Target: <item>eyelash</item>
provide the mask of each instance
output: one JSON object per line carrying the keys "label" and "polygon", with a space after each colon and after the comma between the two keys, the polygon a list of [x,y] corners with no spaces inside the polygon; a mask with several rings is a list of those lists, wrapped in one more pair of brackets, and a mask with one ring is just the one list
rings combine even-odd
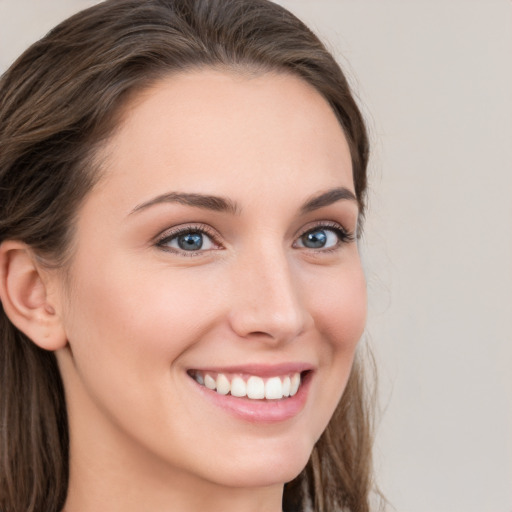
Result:
{"label": "eyelash", "polygon": [[221,246],[218,236],[208,225],[202,224],[193,224],[172,229],[166,232],[158,238],[155,245],[163,250],[173,253],[188,257],[194,257],[198,256],[207,251],[188,251],[171,248],[165,245],[181,235],[194,233],[206,235],[211,239],[213,244],[217,246]]}
{"label": "eyelash", "polygon": [[326,253],[333,252],[340,248],[344,244],[350,243],[356,240],[356,235],[344,228],[341,224],[330,221],[322,221],[309,226],[297,236],[296,240],[299,240],[307,234],[315,231],[326,230],[334,232],[338,238],[338,243],[333,246],[334,247],[315,249],[305,248],[303,249],[308,249],[312,252],[317,253]]}
{"label": "eyelash", "polygon": [[[193,224],[180,227],[167,231],[156,240],[155,245],[162,250],[188,257],[195,257],[200,256],[211,249],[192,251],[188,251],[171,248],[165,245],[181,235],[195,233],[205,235],[210,238],[213,244],[217,246],[222,245],[217,234],[208,225],[202,224]],[[344,227],[337,223],[323,221],[311,226],[309,226],[298,235],[295,240],[294,245],[303,237],[309,233],[321,230],[327,230],[335,233],[338,238],[338,243],[332,247],[315,249],[306,247],[297,247],[316,253],[328,253],[339,249],[341,245],[355,241],[356,237],[354,233],[347,231]]]}

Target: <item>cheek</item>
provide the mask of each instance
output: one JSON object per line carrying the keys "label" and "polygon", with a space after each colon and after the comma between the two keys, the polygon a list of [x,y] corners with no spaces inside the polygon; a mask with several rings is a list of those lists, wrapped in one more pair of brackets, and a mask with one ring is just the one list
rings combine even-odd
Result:
{"label": "cheek", "polygon": [[366,283],[361,266],[357,262],[352,267],[346,268],[337,276],[325,279],[322,292],[315,295],[312,306],[314,318],[318,329],[326,340],[329,340],[329,344],[332,351],[354,351],[357,344],[363,333],[366,321],[367,303]]}
{"label": "cheek", "polygon": [[70,324],[70,343],[73,348],[80,349],[80,345],[87,344],[87,353],[94,349],[104,354],[107,359],[116,358],[117,361],[127,363],[132,359],[139,364],[145,361],[161,361],[163,366],[168,366],[170,358],[179,354],[193,338],[197,310],[203,311],[204,294],[198,293],[178,280],[167,283],[157,275],[146,275],[142,272],[135,274],[123,271],[122,266],[103,275],[97,273],[77,288],[73,301],[75,305]]}
{"label": "cheek", "polygon": [[191,279],[191,273],[181,269],[170,272],[168,266],[146,268],[134,264],[126,257],[113,259],[108,264],[91,269],[83,260],[75,272],[75,276],[89,276],[76,282],[73,290],[67,326],[69,343],[73,353],[74,363],[82,385],[96,402],[102,402],[107,408],[117,411],[115,415],[120,417],[127,403],[141,402],[154,411],[160,410],[165,406],[162,402],[169,394],[166,387],[170,384],[179,386],[183,371],[183,356],[199,344],[203,337],[213,328],[217,319],[219,298],[212,292],[204,294],[204,289],[219,290],[206,271],[200,278]]}
{"label": "cheek", "polygon": [[341,267],[330,275],[316,281],[323,286],[316,288],[317,292],[310,295],[310,309],[319,338],[318,348],[319,368],[317,375],[317,385],[311,390],[314,409],[310,411],[310,418],[316,418],[311,431],[312,435],[311,442],[316,442],[329,422],[345,389],[351,370],[357,345],[364,331],[366,316],[366,283],[359,261],[354,259],[352,264]]}
{"label": "cheek", "polygon": [[[75,275],[91,277],[75,281],[65,322],[73,360],[66,368],[68,394],[74,406],[82,408],[76,414],[82,418],[88,412],[91,418],[99,410],[108,412],[107,417],[138,439],[150,439],[155,417],[160,419],[174,433],[181,424],[175,424],[161,411],[183,409],[187,406],[169,392],[170,386],[179,390],[181,373],[180,357],[197,343],[208,324],[209,316],[202,313],[208,309],[209,296],[192,286],[185,274],[175,275],[171,282],[167,272],[149,272],[139,267],[137,272],[128,271],[129,261],[117,260],[93,272],[85,265],[77,269]],[[197,317],[198,310],[202,312],[200,323]],[[136,418],[146,418],[145,422],[137,422]],[[138,410],[135,418],[129,411]]]}

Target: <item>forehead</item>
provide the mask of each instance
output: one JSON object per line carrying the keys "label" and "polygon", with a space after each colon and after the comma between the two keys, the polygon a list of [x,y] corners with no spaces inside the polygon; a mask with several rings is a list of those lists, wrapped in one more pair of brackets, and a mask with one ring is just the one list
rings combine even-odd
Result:
{"label": "forehead", "polygon": [[170,76],[158,82],[132,99],[126,107],[121,124],[105,148],[104,169],[107,182],[123,183],[126,192],[130,181],[137,196],[162,193],[161,187],[169,186],[169,190],[197,188],[206,193],[214,193],[223,185],[242,192],[257,180],[261,185],[276,188],[297,185],[297,179],[306,190],[343,185],[353,190],[351,159],[347,143],[339,122],[325,99],[310,85],[294,75],[270,73],[249,75],[229,71],[199,70]]}

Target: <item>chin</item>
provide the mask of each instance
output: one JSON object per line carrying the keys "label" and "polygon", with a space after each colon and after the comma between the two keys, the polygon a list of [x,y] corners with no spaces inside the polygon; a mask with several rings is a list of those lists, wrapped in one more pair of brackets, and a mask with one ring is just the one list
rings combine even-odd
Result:
{"label": "chin", "polygon": [[216,483],[226,486],[243,488],[258,487],[266,487],[278,485],[283,485],[297,477],[307,464],[311,453],[312,447],[308,450],[284,450],[280,453],[265,454],[261,453],[247,460],[236,460],[223,470],[219,467],[214,479]]}

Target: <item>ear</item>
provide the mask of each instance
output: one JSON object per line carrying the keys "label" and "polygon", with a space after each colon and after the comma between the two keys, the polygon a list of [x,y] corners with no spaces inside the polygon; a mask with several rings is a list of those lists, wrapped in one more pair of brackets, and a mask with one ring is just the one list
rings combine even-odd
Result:
{"label": "ear", "polygon": [[4,311],[14,325],[42,349],[53,351],[64,347],[67,343],[66,335],[59,316],[56,302],[57,296],[53,291],[56,283],[52,282],[56,277],[43,269],[37,261],[31,248],[23,243],[9,240],[0,244],[0,297]]}

